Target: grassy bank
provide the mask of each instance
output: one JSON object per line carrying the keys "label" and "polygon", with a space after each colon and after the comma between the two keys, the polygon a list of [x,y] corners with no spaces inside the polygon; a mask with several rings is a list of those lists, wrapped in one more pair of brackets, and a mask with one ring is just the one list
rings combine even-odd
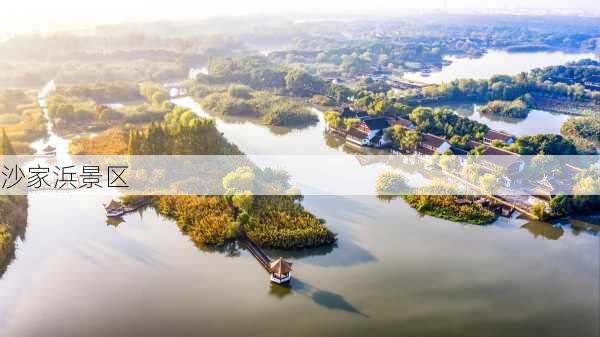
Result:
{"label": "grassy bank", "polygon": [[456,201],[460,196],[440,195],[407,195],[404,198],[409,205],[421,213],[440,218],[452,221],[468,223],[478,225],[486,225],[496,220],[497,216],[495,213],[478,204],[457,204]]}

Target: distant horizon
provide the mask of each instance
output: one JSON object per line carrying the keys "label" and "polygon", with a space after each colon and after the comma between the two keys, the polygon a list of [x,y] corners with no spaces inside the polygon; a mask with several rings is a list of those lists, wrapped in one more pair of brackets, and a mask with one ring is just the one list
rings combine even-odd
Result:
{"label": "distant horizon", "polygon": [[134,0],[127,1],[107,0],[100,3],[90,3],[71,0],[58,0],[51,2],[33,0],[6,2],[0,16],[0,35],[37,32],[49,32],[65,30],[87,29],[101,25],[147,23],[155,22],[200,21],[223,18],[282,17],[286,17],[294,21],[294,17],[298,17],[305,22],[310,16],[316,20],[339,19],[359,19],[363,18],[388,19],[426,15],[474,15],[478,16],[499,15],[532,16],[574,16],[594,18],[600,18],[600,3],[594,0],[583,0],[561,1],[550,4],[540,0],[529,1],[525,4],[515,0],[475,2],[468,0],[454,0],[451,5],[449,0],[405,0],[400,3],[390,0],[377,0],[367,3],[351,0],[341,2],[337,0],[325,2],[316,0],[305,0],[301,2],[282,2],[274,0],[257,1],[249,3],[238,0],[222,0],[218,2],[192,5],[182,0],[171,0],[166,7],[164,2],[153,0],[142,1]]}

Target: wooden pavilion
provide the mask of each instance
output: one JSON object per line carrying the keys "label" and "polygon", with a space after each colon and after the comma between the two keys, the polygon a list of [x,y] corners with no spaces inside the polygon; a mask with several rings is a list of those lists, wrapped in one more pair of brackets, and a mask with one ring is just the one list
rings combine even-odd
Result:
{"label": "wooden pavilion", "polygon": [[270,263],[271,276],[270,278],[272,282],[279,284],[288,283],[291,279],[292,263],[288,262],[289,261],[283,260],[281,257],[274,261]]}

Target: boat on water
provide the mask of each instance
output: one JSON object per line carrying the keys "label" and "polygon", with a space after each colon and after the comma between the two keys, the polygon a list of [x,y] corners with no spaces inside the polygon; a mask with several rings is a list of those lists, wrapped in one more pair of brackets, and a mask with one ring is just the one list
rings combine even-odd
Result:
{"label": "boat on water", "polygon": [[106,212],[107,217],[111,218],[115,218],[120,217],[125,214],[125,211],[122,209],[116,209],[114,210],[110,210]]}
{"label": "boat on water", "polygon": [[125,214],[125,210],[121,202],[115,201],[116,200],[111,200],[110,202],[104,205],[107,217],[111,217],[112,218],[116,217],[120,217]]}
{"label": "boat on water", "polygon": [[133,212],[147,205],[149,202],[141,202],[134,204],[129,205],[125,205],[121,202],[112,200],[110,202],[104,205],[107,217],[113,218],[122,216],[127,213]]}

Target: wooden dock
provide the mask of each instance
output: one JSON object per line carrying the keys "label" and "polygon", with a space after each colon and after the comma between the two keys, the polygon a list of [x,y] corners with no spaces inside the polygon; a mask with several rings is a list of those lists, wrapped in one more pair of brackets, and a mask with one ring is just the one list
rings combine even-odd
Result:
{"label": "wooden dock", "polygon": [[269,273],[271,273],[271,259],[257,246],[250,240],[248,238],[244,237],[244,239],[239,241],[250,251],[250,252],[256,259],[263,268]]}

